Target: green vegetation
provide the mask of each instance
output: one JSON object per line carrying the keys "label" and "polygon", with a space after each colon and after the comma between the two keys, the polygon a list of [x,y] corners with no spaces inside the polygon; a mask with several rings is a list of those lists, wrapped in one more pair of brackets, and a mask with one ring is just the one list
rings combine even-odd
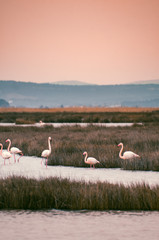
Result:
{"label": "green vegetation", "polygon": [[91,183],[79,182],[71,182],[65,179],[51,178],[43,180],[28,179],[23,177],[12,177],[5,179],[0,179],[0,209],[29,209],[33,210],[48,209],[56,208],[56,209],[79,210],[85,209],[92,210],[159,210],[159,185],[151,188],[148,185],[142,184],[131,185],[127,187],[121,184],[100,183],[100,182],[95,184]]}

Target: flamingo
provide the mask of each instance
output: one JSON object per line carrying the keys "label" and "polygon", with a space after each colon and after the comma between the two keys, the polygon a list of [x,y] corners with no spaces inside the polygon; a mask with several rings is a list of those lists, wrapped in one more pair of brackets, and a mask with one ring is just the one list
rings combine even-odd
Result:
{"label": "flamingo", "polygon": [[45,125],[45,123],[44,122],[40,120],[39,122],[41,127]]}
{"label": "flamingo", "polygon": [[130,159],[135,158],[139,158],[141,157],[137,154],[131,151],[127,151],[122,154],[124,155],[121,155],[123,150],[123,143],[119,143],[118,146],[121,146],[121,149],[119,153],[119,157],[122,159]]}
{"label": "flamingo", "polygon": [[90,164],[90,169],[93,164],[93,169],[94,168],[96,167],[94,166],[96,163],[100,163],[98,160],[93,157],[88,157],[88,153],[86,152],[84,152],[83,155],[85,156],[84,161],[86,164]]}
{"label": "flamingo", "polygon": [[10,149],[11,144],[11,140],[9,139],[7,139],[6,142],[9,142],[8,149],[7,148],[8,152],[9,152],[14,155],[14,162],[16,163],[15,153],[16,154],[21,154],[21,155],[17,160],[19,163],[19,160],[23,155],[22,151],[18,148],[17,147],[13,147]]}
{"label": "flamingo", "polygon": [[0,153],[0,154],[4,160],[4,166],[5,164],[5,160],[8,159],[9,159],[9,163],[10,163],[10,159],[12,155],[11,154],[11,153],[7,151],[3,152],[2,153],[3,147],[4,146],[0,143],[1,148]]}
{"label": "flamingo", "polygon": [[51,152],[51,146],[50,141],[51,143],[51,137],[48,137],[48,145],[49,149],[45,150],[44,149],[41,155],[43,157],[41,163],[42,165],[43,159],[44,158],[46,158],[46,168],[47,166],[48,157],[50,156]]}

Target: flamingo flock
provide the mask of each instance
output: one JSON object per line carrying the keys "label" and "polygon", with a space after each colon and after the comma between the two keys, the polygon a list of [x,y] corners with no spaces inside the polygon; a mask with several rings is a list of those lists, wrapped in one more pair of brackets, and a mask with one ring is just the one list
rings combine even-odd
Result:
{"label": "flamingo flock", "polygon": [[[4,144],[0,143],[1,150],[0,148],[0,154],[4,160],[4,166],[7,159],[8,160],[10,164],[10,157],[11,159],[13,153],[14,158],[14,163],[19,162],[19,160],[23,155],[22,151],[19,148],[15,147],[11,147],[11,141],[12,140],[8,139],[5,141],[8,142],[8,147],[6,151],[3,151],[3,145]],[[123,148],[123,143],[119,143],[118,146],[118,147],[122,147],[121,148],[119,152],[119,157],[124,160],[129,159],[139,158],[141,157],[137,154],[131,151],[125,151],[122,156]],[[51,154],[51,137],[48,137],[48,149],[43,150],[41,154],[42,159],[41,162],[41,166],[45,159],[45,162],[46,167],[47,169],[47,165],[48,159]],[[95,164],[100,164],[100,161],[93,157],[88,157],[88,153],[85,151],[84,153],[83,151],[84,161],[85,163],[90,165],[90,168],[95,168]],[[18,159],[16,159],[16,154],[20,155]]]}

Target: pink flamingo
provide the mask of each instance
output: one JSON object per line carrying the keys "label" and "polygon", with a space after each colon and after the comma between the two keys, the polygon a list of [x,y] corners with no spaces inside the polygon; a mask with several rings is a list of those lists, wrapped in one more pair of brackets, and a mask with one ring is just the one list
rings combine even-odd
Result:
{"label": "pink flamingo", "polygon": [[119,143],[118,146],[121,146],[121,149],[119,153],[119,157],[122,159],[129,159],[136,158],[140,158],[140,156],[135,153],[131,151],[127,151],[122,154],[124,155],[121,155],[123,150],[123,143]]}
{"label": "pink flamingo", "polygon": [[11,140],[9,139],[7,139],[6,142],[9,142],[8,149],[7,147],[8,152],[9,152],[14,155],[14,162],[16,163],[15,153],[16,154],[20,154],[21,155],[17,160],[19,163],[19,160],[23,155],[22,151],[18,148],[17,147],[13,147],[10,149],[11,144]]}
{"label": "pink flamingo", "polygon": [[90,164],[90,169],[93,164],[93,168],[95,168],[95,166],[94,165],[101,162],[98,161],[98,160],[93,157],[88,157],[88,153],[86,152],[84,152],[83,155],[85,156],[84,161],[86,164]]}
{"label": "pink flamingo", "polygon": [[51,146],[50,141],[51,143],[51,137],[48,137],[48,143],[49,149],[45,150],[44,149],[41,155],[43,157],[42,159],[41,162],[41,166],[44,159],[43,158],[45,158],[46,158],[45,164],[46,162],[46,169],[47,167],[47,163],[49,155],[50,157],[51,151]]}
{"label": "pink flamingo", "polygon": [[0,154],[4,160],[4,166],[5,164],[5,160],[8,159],[9,159],[9,163],[10,163],[10,159],[12,155],[11,154],[11,153],[7,151],[3,152],[2,153],[3,147],[4,146],[0,143],[1,148],[0,153]]}
{"label": "pink flamingo", "polygon": [[44,122],[40,120],[39,122],[41,127],[42,127],[46,124]]}

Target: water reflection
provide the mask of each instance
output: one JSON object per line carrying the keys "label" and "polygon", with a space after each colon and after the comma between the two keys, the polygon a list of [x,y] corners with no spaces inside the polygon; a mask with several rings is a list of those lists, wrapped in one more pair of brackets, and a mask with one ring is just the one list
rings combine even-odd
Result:
{"label": "water reflection", "polygon": [[79,211],[68,211],[53,210],[49,211],[0,211],[0,223],[1,235],[2,239],[12,240],[25,239],[32,239],[36,238],[40,240],[43,239],[67,239],[71,240],[78,239],[90,239],[94,240],[99,239],[103,240],[108,239],[123,239],[130,239],[142,240],[140,239],[149,240],[149,239],[158,240],[159,238],[159,232],[158,228],[159,216],[158,212],[140,212],[106,211],[85,211],[87,210]]}

